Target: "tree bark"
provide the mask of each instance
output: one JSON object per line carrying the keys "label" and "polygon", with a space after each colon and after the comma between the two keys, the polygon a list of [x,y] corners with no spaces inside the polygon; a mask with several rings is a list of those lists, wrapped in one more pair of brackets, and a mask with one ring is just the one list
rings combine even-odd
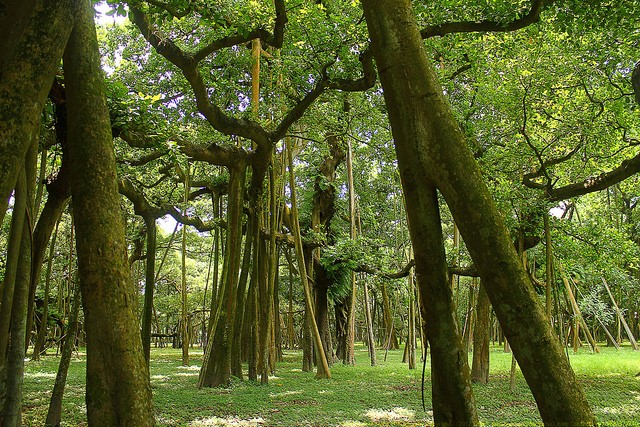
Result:
{"label": "tree bark", "polygon": [[[366,0],[363,5],[386,102],[396,147],[414,245],[432,237],[412,231],[434,220],[431,216],[420,214],[423,206],[437,202],[434,191],[429,182],[438,187],[445,199],[466,243],[505,333],[511,344],[545,423],[559,425],[595,425],[595,418],[559,343],[555,338],[527,275],[516,253],[503,220],[485,185],[480,171],[445,98],[432,66],[428,60],[409,0],[382,1]],[[418,281],[421,287],[426,286],[419,273]],[[428,185],[415,185],[426,181]],[[420,263],[416,258],[417,272]]]}
{"label": "tree bark", "polygon": [[[2,48],[7,50],[7,56],[2,56],[0,87],[0,222],[4,217],[9,196],[14,187],[25,157],[29,145],[40,129],[40,116],[71,29],[76,2],[69,0],[57,1],[29,0],[26,5],[15,1],[10,5],[20,16],[7,15],[1,18],[2,23],[9,22],[9,26],[1,25],[3,32],[10,31],[9,40],[3,38]],[[26,22],[28,8],[32,10]]]}
{"label": "tree bark", "polygon": [[230,169],[229,193],[227,212],[228,219],[222,282],[215,311],[211,313],[212,318],[209,330],[209,339],[204,356],[198,384],[199,387],[214,387],[228,384],[231,376],[231,341],[235,338],[233,334],[234,330],[237,291],[241,257],[242,241],[242,213],[244,189],[246,174],[246,164],[242,163]]}
{"label": "tree bark", "polygon": [[150,383],[142,349],[139,326],[135,311],[136,297],[127,260],[123,220],[121,215],[113,145],[93,16],[92,2],[83,0],[76,18],[76,22],[64,55],[64,62],[69,128],[68,152],[71,171],[71,187],[78,259],[78,268],[85,318],[87,357],[87,387],[86,400],[88,423],[94,426],[110,426],[123,425],[154,426]]}

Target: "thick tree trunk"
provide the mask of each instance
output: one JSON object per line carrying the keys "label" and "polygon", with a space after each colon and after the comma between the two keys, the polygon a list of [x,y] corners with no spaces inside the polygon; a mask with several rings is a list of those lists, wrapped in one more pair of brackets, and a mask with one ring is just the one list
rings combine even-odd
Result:
{"label": "thick tree trunk", "polygon": [[331,332],[329,322],[328,288],[332,285],[332,281],[327,276],[326,271],[319,261],[318,259],[314,261],[315,269],[315,284],[314,288],[315,292],[314,304],[316,319],[325,354],[330,365],[331,365],[334,353],[332,342]]}
{"label": "thick tree trunk", "polygon": [[334,306],[336,329],[336,358],[346,364],[348,364],[346,359],[347,353],[348,325],[348,314],[350,303],[350,295],[335,301]]}
{"label": "thick tree trunk", "polygon": [[[431,230],[425,225],[436,218],[421,213],[424,206],[437,202],[433,188],[420,182],[433,183],[442,193],[458,226],[482,279],[504,331],[514,349],[521,368],[534,396],[544,422],[557,425],[595,425],[595,418],[559,343],[555,338],[509,237],[508,231],[485,185],[480,171],[444,96],[432,66],[428,60],[411,5],[410,0],[365,0],[363,5],[393,132],[414,245],[432,237],[415,232],[417,228]],[[428,286],[419,275],[418,280],[421,287]],[[416,258],[416,269],[422,268]]]}
{"label": "thick tree trunk", "polygon": [[75,25],[64,55],[64,66],[69,124],[68,152],[71,171],[71,187],[78,259],[78,268],[85,318],[87,357],[87,387],[86,400],[88,423],[94,426],[112,426],[121,425],[154,426],[150,383],[142,349],[139,326],[135,312],[136,298],[126,257],[126,246],[120,205],[111,130],[104,92],[104,85],[94,24],[92,2],[83,0],[77,16]]}
{"label": "thick tree trunk", "polygon": [[473,333],[473,358],[471,374],[472,381],[479,383],[486,384],[489,379],[489,361],[490,327],[491,307],[490,302],[481,280],[476,305],[476,326]]}
{"label": "thick tree trunk", "polygon": [[242,241],[242,213],[246,165],[242,164],[230,169],[229,193],[227,213],[227,239],[223,271],[222,286],[219,292],[215,313],[211,313],[212,319],[208,334],[210,338],[206,348],[198,383],[199,387],[215,387],[229,384],[231,373],[231,341],[235,339],[234,332],[237,288],[240,268]]}
{"label": "thick tree trunk", "polygon": [[[0,69],[1,76],[0,81],[0,222],[4,217],[10,193],[13,189],[29,145],[40,129],[40,116],[66,43],[73,24],[73,15],[76,1],[68,0],[51,2],[42,0],[35,1],[29,0],[26,5],[13,1],[7,12],[13,10],[18,14],[13,16],[9,13],[1,18],[2,33],[7,32],[8,39],[2,39],[2,49],[7,51],[7,56],[2,55]],[[26,12],[31,8],[31,13]]]}

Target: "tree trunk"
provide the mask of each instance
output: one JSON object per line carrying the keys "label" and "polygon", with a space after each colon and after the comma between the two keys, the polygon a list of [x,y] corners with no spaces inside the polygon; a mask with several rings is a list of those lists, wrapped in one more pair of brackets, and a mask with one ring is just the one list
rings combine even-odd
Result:
{"label": "tree trunk", "polygon": [[[344,364],[350,366],[355,365],[355,313],[357,293],[357,284],[355,272],[351,272],[351,293],[348,299],[347,322],[347,335],[345,339],[345,351],[343,359]],[[355,192],[353,174],[353,153],[350,138],[347,143],[347,175],[349,191],[350,239],[355,239],[356,235],[356,217]]]}
{"label": "tree trunk", "polygon": [[241,257],[242,241],[242,213],[246,165],[242,164],[230,169],[229,192],[227,212],[227,240],[223,270],[222,286],[218,294],[218,301],[215,312],[211,314],[212,318],[207,347],[204,356],[198,384],[199,387],[215,387],[229,384],[231,373],[231,341],[235,338],[233,334],[234,330],[237,291]]}
{"label": "tree trunk", "polygon": [[77,285],[73,294],[73,304],[67,328],[65,334],[65,338],[53,390],[45,423],[45,427],[60,427],[63,397],[69,367],[72,354],[76,339],[80,304],[80,297]]}
{"label": "tree trunk", "polygon": [[[438,203],[429,181],[439,188],[450,209],[482,279],[504,331],[512,346],[545,423],[568,425],[595,425],[595,418],[558,341],[553,336],[552,331],[531,284],[516,253],[503,220],[485,185],[480,171],[444,96],[432,66],[428,60],[409,0],[382,1],[366,0],[363,5],[392,128],[403,186],[406,196],[412,242],[416,245],[432,237],[413,231],[436,221],[435,215],[420,214],[424,205]],[[426,286],[419,273],[418,282],[422,289]],[[434,313],[430,311],[422,314],[426,321]],[[433,356],[436,351],[430,339]],[[416,270],[421,265],[416,258]],[[415,185],[426,181],[428,185]]]}
{"label": "tree trunk", "polygon": [[236,317],[236,330],[238,333],[232,342],[231,349],[231,374],[239,379],[243,379],[242,364],[243,357],[242,350],[242,343],[247,341],[245,340],[252,329],[246,327],[250,322],[251,316],[247,316],[249,310],[255,307],[248,299],[247,290],[248,277],[251,270],[251,259],[253,243],[253,229],[256,227],[254,218],[250,218],[248,222],[242,258],[241,270],[236,297],[237,304]]}
{"label": "tree trunk", "polygon": [[43,314],[40,323],[34,346],[32,360],[39,360],[40,356],[45,350],[45,343],[48,330],[48,318],[49,308],[48,310],[51,284],[52,271],[55,246],[57,238],[59,226],[62,216],[59,217],[56,223],[55,230],[52,236],[49,249],[49,258],[47,264],[47,268],[45,281],[44,300],[42,310]]}
{"label": "tree trunk", "polygon": [[87,357],[87,385],[86,400],[88,423],[95,426],[110,426],[123,425],[152,426],[154,422],[149,379],[142,350],[139,326],[135,311],[136,297],[126,256],[126,245],[118,189],[111,129],[104,91],[104,85],[94,24],[92,2],[84,0],[81,4],[74,28],[64,55],[64,66],[69,124],[68,153],[72,176],[70,182],[75,223],[79,275],[85,318]]}
{"label": "tree trunk", "polygon": [[368,285],[367,285],[366,278],[363,282],[363,296],[365,313],[367,329],[368,352],[369,352],[371,366],[375,366],[377,364],[376,351],[376,346],[375,339],[373,331],[372,318],[369,299]]}
{"label": "tree trunk", "polygon": [[333,349],[331,333],[329,322],[328,288],[332,285],[331,279],[327,276],[326,271],[318,259],[314,259],[315,283],[314,287],[315,293],[314,303],[316,320],[321,338],[325,354],[330,365],[331,365],[334,353]]}
{"label": "tree trunk", "polygon": [[19,2],[11,2],[11,6],[18,15],[7,14],[2,19],[2,32],[9,32],[9,39],[2,39],[2,49],[7,51],[8,56],[2,56],[0,70],[0,224],[4,217],[9,196],[14,187],[30,143],[40,131],[40,116],[55,74],[59,67],[63,51],[73,24],[73,17],[76,2],[68,0],[54,2],[39,0],[35,1],[29,0],[26,5]]}
{"label": "tree trunk", "polygon": [[406,346],[406,357],[409,369],[415,369],[416,365],[415,342],[416,342],[415,327],[415,302],[414,297],[415,293],[414,286],[414,277],[411,272],[408,277],[409,298],[408,317],[408,330]]}
{"label": "tree trunk", "polygon": [[148,215],[143,217],[146,228],[146,258],[144,302],[142,316],[141,335],[144,357],[148,367],[150,358],[151,334],[151,325],[152,319],[155,284],[155,267],[156,245],[156,219],[152,216]]}
{"label": "tree trunk", "polygon": [[489,365],[490,327],[491,305],[482,281],[480,283],[476,306],[476,325],[473,335],[473,358],[471,374],[471,379],[473,382],[485,384],[489,381]]}
{"label": "tree trunk", "polygon": [[552,243],[550,231],[549,214],[545,212],[544,215],[545,248],[546,267],[545,278],[546,276],[545,299],[545,303],[546,315],[549,321],[552,322],[552,298],[553,276],[552,264],[553,260]]}
{"label": "tree trunk", "polygon": [[388,293],[386,287],[386,283],[382,283],[383,314],[385,335],[384,345],[387,350],[391,349],[395,350],[399,348],[393,321],[393,315],[391,309],[391,305],[389,301]]}
{"label": "tree trunk", "polygon": [[[189,326],[188,295],[186,273],[186,252],[187,226],[183,223],[181,245],[181,286],[180,290],[181,298],[181,328],[180,333],[181,339],[182,361],[182,366],[189,366],[189,347],[191,339],[190,335]],[[190,185],[190,165],[188,161],[184,173],[184,189],[183,202],[187,205],[189,199]]]}
{"label": "tree trunk", "polygon": [[[6,374],[6,356],[9,343],[12,309],[14,302],[14,296],[19,265],[20,250],[23,236],[23,227],[25,222],[27,201],[26,176],[25,177],[24,167],[19,173],[20,177],[18,180],[14,195],[14,203],[7,247],[6,264],[2,289],[2,297],[0,315],[0,381],[4,381],[4,374]],[[0,393],[5,389],[0,386]]]}
{"label": "tree trunk", "polygon": [[21,407],[24,371],[25,341],[26,332],[29,285],[30,281],[32,248],[31,243],[32,228],[29,220],[33,194],[32,184],[35,177],[35,170],[37,158],[36,137],[26,156],[25,165],[20,174],[17,184],[16,192],[20,192],[26,196],[26,210],[19,213],[25,217],[22,227],[22,232],[11,312],[10,342],[6,359],[6,386],[3,390],[6,394],[3,408],[3,412],[0,416],[3,427],[19,427],[21,423]]}
{"label": "tree trunk", "polygon": [[305,296],[305,306],[307,311],[313,337],[315,348],[317,367],[316,378],[331,378],[331,374],[321,338],[315,318],[310,287],[308,280],[307,271],[300,230],[297,203],[295,193],[295,182],[291,147],[287,146],[289,177],[290,186],[293,236],[294,236],[298,269],[302,283]]}

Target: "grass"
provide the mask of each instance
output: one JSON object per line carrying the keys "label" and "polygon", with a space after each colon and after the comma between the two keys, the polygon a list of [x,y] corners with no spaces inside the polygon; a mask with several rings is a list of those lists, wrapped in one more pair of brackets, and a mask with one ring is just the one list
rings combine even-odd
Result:
{"label": "grass", "polygon": [[[197,389],[196,385],[202,354],[194,348],[191,352],[192,367],[181,367],[180,349],[152,349],[151,378],[158,426],[334,426],[353,427],[376,426],[422,426],[431,424],[429,371],[427,366],[425,397],[428,411],[423,411],[420,397],[421,369],[410,371],[401,361],[402,351],[391,351],[385,363],[382,350],[378,352],[379,366],[369,367],[366,348],[357,348],[357,366],[351,367],[335,364],[332,368],[332,380],[316,380],[313,373],[301,372],[301,354],[297,351],[285,351],[284,361],[278,365],[276,376],[271,377],[268,386],[235,379],[229,388]],[[583,350],[576,354],[570,353],[571,363],[602,426],[640,426],[640,376],[640,353],[624,347],[619,351],[604,347],[599,355]],[[491,376],[488,385],[473,385],[480,419],[483,424],[494,426],[537,425],[541,423],[534,400],[520,372],[516,375],[516,390],[512,393],[509,388],[510,355],[495,347],[491,353]],[[42,360],[26,362],[23,414],[23,426],[43,426],[59,359],[50,355]],[[62,426],[86,426],[84,399],[84,355],[80,352],[71,363],[65,397]]]}

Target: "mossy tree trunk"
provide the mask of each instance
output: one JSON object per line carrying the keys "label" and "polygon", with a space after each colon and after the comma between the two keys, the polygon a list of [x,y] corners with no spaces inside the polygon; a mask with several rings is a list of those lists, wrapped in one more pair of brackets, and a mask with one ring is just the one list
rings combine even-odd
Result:
{"label": "mossy tree trunk", "polygon": [[40,130],[40,116],[56,72],[73,23],[73,16],[76,2],[71,0],[56,1],[30,0],[22,3],[14,1],[7,4],[6,14],[0,18],[1,30],[7,37],[2,39],[2,51],[7,53],[0,58],[0,221],[4,218],[10,193],[14,188],[19,170],[23,165],[25,156],[31,142]]}
{"label": "mossy tree trunk", "polygon": [[[512,346],[519,364],[536,400],[543,422],[556,425],[595,425],[595,418],[557,339],[553,335],[549,323],[514,248],[503,220],[485,185],[480,171],[445,98],[432,65],[428,59],[409,0],[365,0],[363,5],[395,141],[399,167],[406,199],[413,244],[418,246],[429,239],[442,239],[435,234],[435,214],[428,215],[424,209],[437,204],[434,186],[440,190],[450,209],[482,279],[501,325]],[[432,260],[420,260],[416,257],[416,269],[421,290],[427,286],[420,272]],[[453,409],[463,396],[450,396],[444,409],[453,416],[460,412]],[[440,419],[433,407],[436,422],[447,422],[448,418]],[[433,316],[433,310],[423,315],[429,325],[428,316]],[[431,340],[433,360],[437,353]],[[414,246],[416,256],[423,251]],[[442,375],[456,373],[442,370]],[[445,398],[434,393],[434,399]]]}
{"label": "mossy tree trunk", "polygon": [[68,114],[68,153],[71,171],[70,179],[78,258],[78,271],[85,317],[87,357],[87,385],[86,400],[88,423],[94,426],[154,426],[150,383],[142,349],[139,326],[135,312],[136,294],[130,277],[115,165],[115,158],[99,53],[94,23],[92,2],[83,0],[64,55],[64,66]]}
{"label": "mossy tree trunk", "polygon": [[236,299],[240,268],[242,243],[242,215],[244,188],[247,168],[245,162],[230,168],[229,192],[227,212],[227,231],[223,269],[222,285],[219,291],[215,312],[210,313],[212,317],[208,334],[209,338],[205,352],[198,383],[199,387],[214,387],[228,384],[231,376],[231,343],[234,338]]}

